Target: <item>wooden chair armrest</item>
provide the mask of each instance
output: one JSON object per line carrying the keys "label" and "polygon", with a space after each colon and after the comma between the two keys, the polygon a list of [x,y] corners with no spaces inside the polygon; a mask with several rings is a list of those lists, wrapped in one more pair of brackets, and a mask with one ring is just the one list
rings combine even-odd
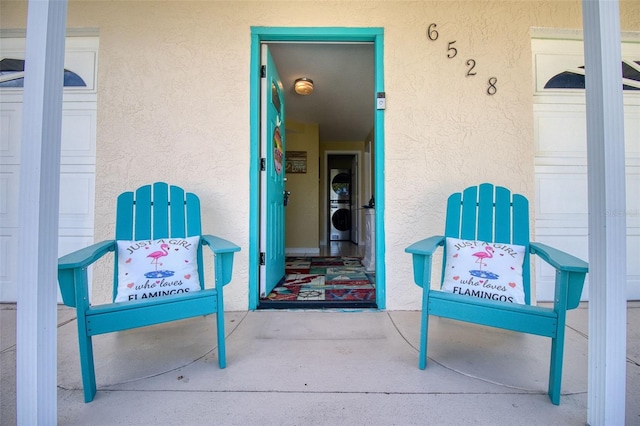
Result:
{"label": "wooden chair armrest", "polygon": [[405,252],[413,254],[426,255],[430,256],[436,251],[439,246],[443,246],[445,241],[445,236],[432,236],[414,243],[410,246],[405,249]]}
{"label": "wooden chair armrest", "polygon": [[202,244],[209,247],[213,252],[215,256],[215,287],[220,289],[231,281],[233,265],[234,253],[240,251],[240,247],[229,241],[212,235],[202,235]]}
{"label": "wooden chair armrest", "polygon": [[574,256],[562,251],[541,243],[531,242],[530,245],[530,252],[538,256],[547,263],[554,267],[555,269],[570,272],[588,273],[588,263]]}
{"label": "wooden chair armrest", "polygon": [[80,268],[88,266],[98,260],[108,252],[115,250],[116,244],[115,240],[106,240],[75,251],[59,258],[58,261],[58,269]]}
{"label": "wooden chair armrest", "polygon": [[544,261],[556,269],[555,290],[554,304],[565,303],[567,309],[575,309],[579,304],[581,295],[588,268],[588,263],[574,256],[562,251],[540,243],[530,242],[530,252],[538,256]]}
{"label": "wooden chair armrest", "polygon": [[115,250],[116,244],[115,240],[107,240],[89,246],[65,255],[58,259],[58,281],[64,304],[71,307],[76,307],[76,285],[80,285],[84,287],[80,292],[87,297],[88,290],[87,267],[101,258],[107,253]]}
{"label": "wooden chair armrest", "polygon": [[240,251],[240,247],[233,243],[229,241],[222,238],[211,235],[202,235],[201,237],[204,245],[209,246],[215,254],[222,253],[231,253]]}
{"label": "wooden chair armrest", "polygon": [[405,252],[412,254],[413,264],[414,280],[417,285],[424,288],[424,289],[429,291],[431,275],[431,265],[432,255],[439,247],[444,245],[445,240],[445,236],[433,236],[419,241],[406,248]]}

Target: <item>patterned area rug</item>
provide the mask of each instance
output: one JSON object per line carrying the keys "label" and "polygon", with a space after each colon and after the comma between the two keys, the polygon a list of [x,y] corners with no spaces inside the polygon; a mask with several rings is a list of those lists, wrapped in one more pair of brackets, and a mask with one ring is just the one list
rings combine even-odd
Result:
{"label": "patterned area rug", "polygon": [[314,301],[337,302],[345,301],[352,302],[375,302],[375,273],[366,273],[361,263],[361,259],[356,257],[287,257],[285,266],[287,275],[284,282],[274,288],[266,299],[273,301]]}

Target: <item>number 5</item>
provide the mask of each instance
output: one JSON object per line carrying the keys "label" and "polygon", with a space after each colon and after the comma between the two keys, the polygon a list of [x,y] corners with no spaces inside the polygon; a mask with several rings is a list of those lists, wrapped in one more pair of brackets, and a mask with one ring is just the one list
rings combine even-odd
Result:
{"label": "number 5", "polygon": [[457,42],[455,41],[451,41],[450,43],[449,41],[447,52],[448,50],[447,57],[450,58],[454,58],[457,54],[457,49],[451,45]]}

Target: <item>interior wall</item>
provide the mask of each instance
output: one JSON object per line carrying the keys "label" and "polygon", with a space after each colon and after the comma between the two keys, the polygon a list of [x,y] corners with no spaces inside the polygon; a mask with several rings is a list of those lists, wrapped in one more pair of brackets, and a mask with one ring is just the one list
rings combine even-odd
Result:
{"label": "interior wall", "polygon": [[286,190],[291,192],[289,203],[285,210],[286,218],[286,251],[290,253],[307,253],[319,251],[319,218],[318,214],[319,208],[319,133],[317,124],[293,123],[287,120],[286,129],[286,151],[306,151],[307,165],[306,173],[293,173],[287,171]]}
{"label": "interior wall", "polygon": [[365,139],[364,150],[365,154],[363,158],[362,165],[363,170],[369,170],[367,171],[363,171],[362,187],[364,199],[362,199],[363,203],[369,203],[371,197],[375,197],[375,154],[374,143],[375,133],[373,128]]}

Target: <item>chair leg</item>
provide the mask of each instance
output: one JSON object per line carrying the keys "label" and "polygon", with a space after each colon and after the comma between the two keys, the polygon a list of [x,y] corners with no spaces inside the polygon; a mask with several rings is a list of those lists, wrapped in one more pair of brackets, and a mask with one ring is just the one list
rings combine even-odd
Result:
{"label": "chair leg", "polygon": [[419,368],[425,370],[427,363],[427,350],[428,334],[429,316],[428,307],[429,289],[423,289],[423,301],[421,315],[421,326],[420,345],[419,364]]}
{"label": "chair leg", "polygon": [[80,361],[85,403],[90,402],[94,399],[96,392],[96,384],[92,341],[92,337],[85,334],[86,333],[79,334],[79,343]]}
{"label": "chair leg", "polygon": [[558,336],[552,339],[549,381],[548,394],[551,400],[554,405],[559,405],[560,401],[562,375],[564,343],[564,329],[562,330],[558,330]]}
{"label": "chair leg", "polygon": [[226,355],[225,338],[224,315],[224,309],[222,292],[218,290],[217,305],[216,319],[217,327],[217,337],[218,351],[219,367],[223,370],[226,366]]}

